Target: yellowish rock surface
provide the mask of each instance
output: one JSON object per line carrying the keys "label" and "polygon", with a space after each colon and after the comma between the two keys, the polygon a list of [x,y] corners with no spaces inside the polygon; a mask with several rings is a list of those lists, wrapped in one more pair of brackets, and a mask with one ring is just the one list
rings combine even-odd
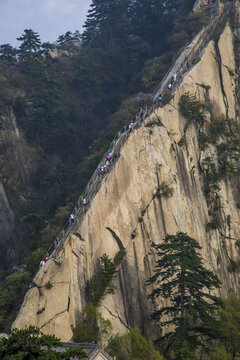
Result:
{"label": "yellowish rock surface", "polygon": [[[114,258],[120,247],[113,234],[117,235],[126,249],[126,256],[121,264],[115,284],[116,290],[114,295],[108,294],[101,303],[101,310],[104,316],[111,319],[115,332],[123,333],[130,327],[136,326],[144,328],[145,332],[151,334],[154,326],[149,321],[153,306],[146,296],[152,289],[146,286],[146,281],[152,273],[155,260],[151,247],[152,242],[158,243],[168,234],[174,234],[178,231],[186,232],[199,241],[203,248],[202,253],[206,266],[218,274],[222,282],[221,295],[225,296],[229,290],[237,291],[239,284],[239,277],[228,272],[229,257],[233,258],[237,256],[235,241],[239,236],[240,217],[235,200],[236,185],[233,180],[222,181],[220,185],[221,211],[222,222],[221,233],[229,238],[223,238],[218,230],[206,231],[205,226],[210,220],[207,201],[203,191],[204,181],[204,173],[202,169],[202,159],[215,150],[210,147],[205,152],[200,152],[198,144],[198,132],[192,123],[186,131],[186,143],[181,146],[177,143],[183,138],[186,121],[179,111],[178,102],[181,95],[188,91],[203,102],[210,101],[212,116],[228,115],[235,118],[236,113],[235,84],[234,76],[236,69],[234,58],[233,39],[230,27],[227,25],[219,39],[217,55],[215,45],[212,40],[206,48],[200,62],[189,71],[175,92],[173,100],[163,108],[158,108],[139,129],[132,132],[121,150],[121,155],[110,173],[105,176],[100,189],[89,205],[82,222],[74,228],[73,234],[66,242],[57,262],[50,259],[45,268],[41,269],[34,280],[37,286],[27,293],[21,310],[13,326],[20,328],[30,324],[38,326],[46,333],[54,333],[64,341],[70,340],[72,336],[71,325],[75,325],[86,302],[85,291],[86,281],[93,275],[100,258],[105,253]],[[153,199],[153,195],[158,187],[165,180],[174,191],[173,196],[168,198]],[[131,234],[136,229],[136,237],[132,239]],[[207,91],[201,84],[211,87]],[[53,288],[46,288],[49,281]],[[162,126],[155,124],[160,119]],[[206,118],[210,119],[210,114],[206,113]],[[144,126],[156,122],[151,126]],[[218,58],[220,53],[221,63]]]}

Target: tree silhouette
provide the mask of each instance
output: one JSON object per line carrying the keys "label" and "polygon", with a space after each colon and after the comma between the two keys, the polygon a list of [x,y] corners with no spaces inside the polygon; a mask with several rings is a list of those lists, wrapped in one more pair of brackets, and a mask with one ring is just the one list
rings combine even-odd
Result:
{"label": "tree silhouette", "polygon": [[160,338],[160,340],[168,339],[168,344],[166,350],[172,349],[177,351],[177,359],[185,359],[188,352],[189,359],[193,350],[200,346],[204,346],[202,339],[213,339],[220,336],[219,327],[219,321],[215,318],[215,313],[221,303],[220,299],[211,293],[212,290],[220,287],[220,281],[212,272],[204,267],[202,259],[198,252],[201,248],[197,241],[187,235],[186,233],[179,232],[175,235],[167,235],[161,244],[152,244],[157,252],[158,259],[156,263],[155,274],[148,280],[148,284],[155,284],[155,287],[149,297],[154,301],[160,297],[164,303],[161,307],[154,311],[152,315],[152,320],[159,321],[162,326],[171,326],[171,330],[165,335]]}
{"label": "tree silhouette", "polygon": [[3,60],[7,61],[11,64],[12,64],[16,63],[17,59],[16,60],[17,50],[14,48],[8,43],[9,44],[6,44],[0,45],[0,59]]}
{"label": "tree silhouette", "polygon": [[28,59],[34,56],[34,57],[40,52],[41,46],[41,41],[39,36],[37,32],[35,32],[31,29],[25,29],[23,35],[17,38],[17,40],[22,42],[20,46],[19,47],[19,56],[21,60]]}
{"label": "tree silhouette", "polygon": [[33,326],[29,326],[29,328],[18,330],[20,329],[13,329],[11,334],[8,338],[4,338],[0,339],[0,357],[2,360],[17,359],[15,360],[32,359],[37,359],[41,360],[48,359],[53,359],[58,360],[62,359],[69,360],[75,358],[75,355],[79,359],[85,358],[86,354],[81,348],[75,349],[68,349],[65,351],[56,351],[53,347],[61,345],[60,339],[56,338],[55,335],[46,335],[42,333],[39,329]]}

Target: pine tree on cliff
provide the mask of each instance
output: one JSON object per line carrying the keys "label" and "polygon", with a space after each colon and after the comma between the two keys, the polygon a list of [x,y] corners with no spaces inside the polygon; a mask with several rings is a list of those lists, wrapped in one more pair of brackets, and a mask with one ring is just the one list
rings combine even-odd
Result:
{"label": "pine tree on cliff", "polygon": [[39,35],[31,29],[25,29],[23,35],[17,38],[18,41],[21,41],[21,44],[19,48],[19,56],[21,60],[25,60],[34,57],[38,54],[40,57],[41,41]]}
{"label": "pine tree on cliff", "polygon": [[17,59],[16,58],[17,53],[17,49],[13,48],[10,44],[2,44],[4,45],[0,45],[0,59],[9,62],[11,64],[12,64],[16,63]]}
{"label": "pine tree on cliff", "polygon": [[21,42],[20,47],[19,45],[18,55],[21,73],[29,80],[31,79],[35,86],[41,87],[45,79],[45,71],[46,71],[44,62],[44,58],[42,55],[45,51],[42,50],[41,45],[41,41],[39,35],[31,29],[25,29],[24,34],[16,39]]}
{"label": "pine tree on cliff", "polygon": [[167,340],[167,345],[165,351],[173,350],[176,355],[176,359],[194,358],[194,350],[200,347],[206,348],[206,344],[207,340],[218,338],[221,336],[219,322],[215,317],[216,311],[221,303],[220,299],[211,293],[212,290],[220,287],[220,281],[212,272],[204,267],[202,259],[198,252],[201,248],[197,241],[187,235],[186,233],[179,232],[175,235],[167,235],[161,244],[153,244],[158,258],[156,263],[155,274],[148,280],[148,284],[155,284],[155,287],[149,297],[154,301],[158,298],[165,299],[164,305],[153,312],[152,319],[159,322],[163,326],[171,326],[171,330],[165,335],[158,340]]}
{"label": "pine tree on cliff", "polygon": [[84,26],[85,30],[82,35],[82,39],[84,43],[93,46],[110,48],[108,46],[112,47],[115,39],[121,37],[125,31],[127,21],[126,17],[129,0],[93,0],[88,13],[86,22]]}

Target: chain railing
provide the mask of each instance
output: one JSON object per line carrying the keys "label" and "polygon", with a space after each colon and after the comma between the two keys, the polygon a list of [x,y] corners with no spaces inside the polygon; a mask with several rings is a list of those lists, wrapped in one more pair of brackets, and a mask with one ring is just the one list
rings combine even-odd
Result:
{"label": "chain railing", "polygon": [[[82,220],[83,220],[83,216],[91,201],[99,189],[101,184],[102,180],[106,174],[110,172],[120,155],[120,151],[122,147],[133,130],[139,128],[144,120],[153,112],[153,106],[149,107],[141,108],[140,110],[129,123],[122,128],[118,132],[114,138],[107,152],[112,154],[109,166],[103,175],[100,171],[101,167],[105,165],[106,159],[105,154],[90,179],[84,190],[80,196],[72,212],[74,215],[74,221],[72,224],[70,219],[66,222],[63,228],[54,240],[50,247],[48,249],[44,257],[44,258],[48,257],[55,258],[57,257],[65,241],[68,237],[74,230],[77,224],[79,226]],[[83,206],[83,200],[85,197],[87,200],[87,204]]]}
{"label": "chain railing", "polygon": [[[179,64],[177,72],[177,81],[173,82],[171,91],[173,91],[173,88],[180,83],[185,73],[189,71],[192,65],[193,60],[201,55],[206,45],[212,37],[216,28],[220,22],[224,20],[229,13],[230,9],[234,6],[234,2],[229,2],[221,7],[217,4],[213,6],[207,6],[212,17],[213,18],[209,25],[203,31],[196,43],[192,47],[189,52],[180,64]],[[158,94],[163,94],[167,89],[168,84],[171,79],[171,74],[175,66],[177,59],[176,59],[169,69],[166,74],[152,94],[156,101]],[[188,44],[185,49],[190,45]],[[169,81],[167,82],[167,78]]]}
{"label": "chain railing", "polygon": [[[152,114],[152,113],[158,105],[156,104],[150,107],[141,108],[131,121],[120,130],[118,132],[115,136],[107,152],[112,154],[111,161],[106,173],[101,175],[100,168],[105,165],[106,158],[105,155],[103,157],[90,179],[84,190],[80,196],[72,212],[74,215],[74,222],[72,223],[68,220],[65,224],[60,232],[56,237],[44,256],[44,258],[48,257],[55,258],[59,255],[63,245],[66,240],[76,227],[80,225],[83,220],[83,216],[94,196],[100,188],[102,180],[106,174],[110,172],[120,155],[120,150],[133,130],[140,128],[143,121]],[[189,71],[191,64],[188,63],[200,55],[213,35],[214,31],[219,24],[228,14],[233,4],[231,3],[225,5],[220,14],[218,13],[215,19],[211,23],[206,30],[207,34],[197,48],[194,44],[194,53],[188,54],[181,64],[179,73],[177,75],[177,81],[173,83],[173,90],[181,81],[186,72]],[[152,94],[156,94],[168,77],[174,67],[175,62],[170,68],[158,87]],[[83,200],[85,197],[88,201],[86,205],[83,205]]]}

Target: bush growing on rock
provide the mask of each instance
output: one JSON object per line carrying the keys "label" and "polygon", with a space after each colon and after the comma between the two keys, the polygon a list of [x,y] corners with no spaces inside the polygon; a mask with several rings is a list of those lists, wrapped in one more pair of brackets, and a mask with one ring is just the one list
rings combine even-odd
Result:
{"label": "bush growing on rock", "polygon": [[117,360],[147,360],[145,359],[154,360],[164,360],[164,359],[159,352],[155,350],[154,346],[152,341],[148,341],[145,337],[141,335],[140,329],[135,328],[130,330],[126,335],[121,336],[117,335],[111,338],[108,346],[106,350],[111,356],[116,356]]}

